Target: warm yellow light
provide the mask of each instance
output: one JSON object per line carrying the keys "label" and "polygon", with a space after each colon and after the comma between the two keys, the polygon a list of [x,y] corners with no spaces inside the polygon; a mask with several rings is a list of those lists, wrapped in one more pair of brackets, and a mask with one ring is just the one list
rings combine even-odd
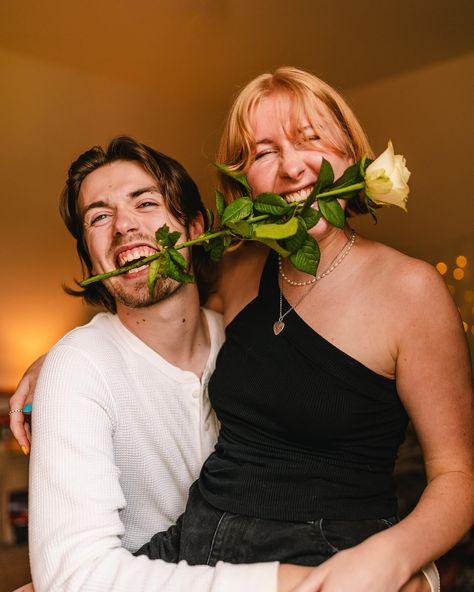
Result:
{"label": "warm yellow light", "polygon": [[466,333],[468,329],[468,325],[467,322],[463,321],[463,326]]}
{"label": "warm yellow light", "polygon": [[453,272],[453,275],[454,279],[459,280],[463,279],[464,277],[464,273],[463,269],[459,268],[455,268]]}
{"label": "warm yellow light", "polygon": [[[37,358],[50,349],[53,344],[63,335],[74,326],[82,323],[81,312],[85,310],[81,303],[64,297],[59,293],[57,300],[43,301],[19,300],[18,312],[2,319],[2,331],[0,337],[2,346],[2,365],[0,369],[0,383],[5,391],[13,389],[28,366]],[[61,310],[61,314],[57,314],[56,310]]]}
{"label": "warm yellow light", "polygon": [[441,275],[444,275],[447,271],[447,267],[446,263],[442,262],[438,262],[436,265],[436,268]]}
{"label": "warm yellow light", "polygon": [[474,301],[474,291],[472,290],[466,290],[464,293],[464,300],[468,303],[470,303]]}
{"label": "warm yellow light", "polygon": [[466,267],[467,263],[467,259],[465,256],[461,255],[456,258],[456,265],[461,268],[462,268]]}

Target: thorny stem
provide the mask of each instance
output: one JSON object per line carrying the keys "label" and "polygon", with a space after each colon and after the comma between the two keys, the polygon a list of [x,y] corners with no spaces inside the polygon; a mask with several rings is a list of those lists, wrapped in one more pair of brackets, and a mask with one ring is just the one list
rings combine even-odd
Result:
{"label": "thorny stem", "polygon": [[[93,283],[107,279],[114,276],[120,275],[129,271],[147,264],[157,259],[161,256],[162,252],[161,250],[154,253],[154,254],[139,260],[126,266],[118,268],[108,272],[90,277],[80,282],[81,287],[85,287]],[[179,244],[174,247],[176,250],[209,241],[211,239],[221,236],[232,235],[231,230],[224,230],[209,234],[204,233],[195,238]]]}
{"label": "thorny stem", "polygon": [[[153,254],[128,265],[102,274],[90,277],[80,282],[81,287],[85,287],[89,285],[127,272],[152,262],[161,256],[162,252],[161,250]],[[221,230],[210,234],[205,233],[200,235],[194,239],[186,241],[174,246],[176,250],[199,244],[201,244],[215,238],[222,236],[234,236],[231,230]],[[363,189],[365,185],[364,181],[342,188],[338,188],[319,194],[316,199],[323,198],[350,192],[359,189]],[[263,214],[258,216],[252,217],[245,221],[252,223],[259,222],[269,218],[271,214]],[[289,204],[290,208],[295,208],[305,203],[306,199],[303,199]]]}

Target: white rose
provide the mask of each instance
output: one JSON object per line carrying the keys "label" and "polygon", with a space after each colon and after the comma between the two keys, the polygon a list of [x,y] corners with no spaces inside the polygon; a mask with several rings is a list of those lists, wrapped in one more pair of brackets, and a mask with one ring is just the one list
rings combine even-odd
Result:
{"label": "white rose", "polygon": [[407,168],[405,158],[401,155],[395,155],[392,143],[389,140],[387,149],[375,160],[368,166],[365,172],[366,193],[371,200],[376,204],[381,205],[394,205],[406,210],[406,202],[408,197],[409,191],[408,181],[411,173]]}

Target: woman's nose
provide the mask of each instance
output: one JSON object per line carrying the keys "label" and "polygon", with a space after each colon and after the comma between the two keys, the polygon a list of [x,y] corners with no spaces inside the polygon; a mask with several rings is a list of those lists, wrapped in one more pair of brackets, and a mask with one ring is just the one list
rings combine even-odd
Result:
{"label": "woman's nose", "polygon": [[306,165],[301,151],[298,150],[293,147],[289,147],[281,154],[280,161],[280,174],[284,177],[291,179],[297,180],[301,178],[305,171]]}

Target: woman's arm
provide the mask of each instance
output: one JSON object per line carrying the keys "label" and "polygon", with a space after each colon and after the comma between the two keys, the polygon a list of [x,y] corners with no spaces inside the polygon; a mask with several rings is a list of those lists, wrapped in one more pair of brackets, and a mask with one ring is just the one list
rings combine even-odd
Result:
{"label": "woman's arm", "polygon": [[414,425],[424,456],[428,484],[419,502],[411,514],[393,529],[392,535],[401,549],[411,572],[431,560],[438,557],[454,546],[471,526],[474,518],[474,403],[472,377],[467,344],[459,313],[440,275],[430,266],[421,262],[414,262],[414,266],[402,278],[405,294],[406,306],[401,306],[396,375],[399,395]]}
{"label": "woman's arm", "polygon": [[428,484],[415,509],[398,524],[371,537],[356,547],[341,552],[315,570],[298,592],[315,589],[319,591],[334,592],[349,589],[353,592],[365,591],[396,592],[425,565],[443,554],[459,541],[472,524],[474,516],[474,415],[472,379],[465,336],[459,315],[442,279],[432,267],[420,261],[412,260],[396,278],[396,288],[390,283],[392,294],[387,296],[384,306],[392,321],[388,326],[396,360],[396,376],[399,395],[415,427],[424,455]]}
{"label": "woman's arm", "polygon": [[[24,409],[27,404],[31,404],[33,400],[33,395],[39,374],[46,355],[45,353],[31,364],[21,379],[14,393],[10,399],[10,409]],[[14,436],[25,454],[29,453],[31,442],[31,435],[29,426],[25,419],[24,413],[18,412],[10,413],[10,428]]]}

